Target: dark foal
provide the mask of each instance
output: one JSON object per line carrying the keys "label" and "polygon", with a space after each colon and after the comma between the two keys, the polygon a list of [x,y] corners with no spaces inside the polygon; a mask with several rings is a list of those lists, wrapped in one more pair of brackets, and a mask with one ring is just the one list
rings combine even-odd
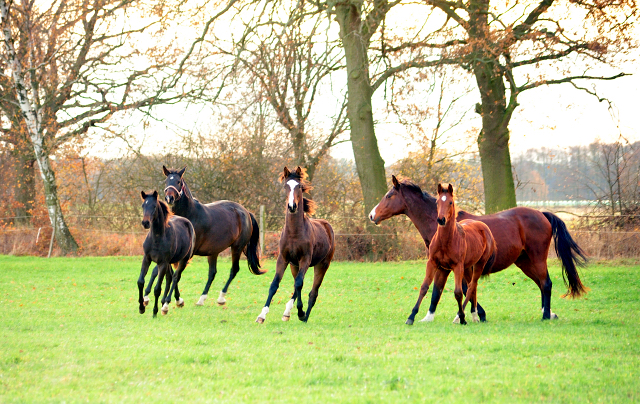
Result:
{"label": "dark foal", "polygon": [[[318,295],[318,290],[329,267],[335,250],[335,241],[332,227],[326,220],[318,219],[310,219],[306,214],[313,215],[315,208],[314,202],[303,197],[303,193],[312,189],[311,184],[306,181],[306,172],[300,167],[291,173],[286,166],[280,177],[288,196],[287,203],[285,225],[281,234],[275,275],[271,285],[266,303],[256,321],[261,324],[265,321],[272,299],[278,288],[287,267],[290,263],[295,289],[291,299],[286,305],[282,320],[288,322],[293,305],[297,298],[298,318],[302,321],[307,322]],[[314,267],[314,274],[313,285],[309,295],[308,305],[306,314],[303,309],[302,296],[302,289],[305,275],[309,267]]]}
{"label": "dark foal", "polygon": [[[194,255],[207,256],[209,265],[208,279],[201,296],[196,304],[202,306],[208,296],[209,290],[217,272],[217,257],[221,252],[230,247],[231,251],[232,264],[229,277],[216,302],[220,305],[224,305],[229,286],[241,268],[239,262],[242,252],[246,255],[249,269],[253,274],[260,275],[267,272],[261,270],[258,253],[259,241],[259,228],[254,215],[238,203],[224,200],[207,204],[203,204],[193,197],[183,177],[186,167],[179,170],[168,169],[163,165],[163,171],[166,177],[165,184],[165,199],[169,204],[173,214],[184,217],[192,223],[196,233],[196,243]],[[150,292],[156,270],[155,268],[146,293]]]}
{"label": "dark foal", "polygon": [[[413,324],[415,317],[437,271],[442,269],[454,272],[455,287],[454,294],[458,304],[458,318],[460,324],[466,324],[464,310],[468,301],[472,301],[471,311],[473,321],[478,323],[479,319],[477,312],[477,283],[483,273],[489,273],[495,259],[497,251],[495,240],[488,226],[482,222],[471,220],[455,221],[455,204],[452,184],[445,188],[438,184],[437,215],[438,228],[429,247],[429,256],[425,278],[421,286],[418,300],[406,323]],[[464,303],[462,303],[462,281],[465,276],[470,280]]]}
{"label": "dark foal", "polygon": [[[187,219],[171,215],[167,205],[162,201],[158,200],[158,193],[146,194],[142,190],[141,195],[143,202],[143,217],[142,224],[144,228],[150,230],[143,244],[144,254],[140,276],[138,281],[139,297],[139,310],[141,314],[145,312],[145,307],[148,303],[148,299],[143,298],[144,279],[151,263],[156,261],[158,270],[158,282],[154,290],[155,302],[152,316],[156,317],[158,310],[158,299],[161,293],[162,280],[167,276],[167,282],[163,299],[162,315],[167,315],[172,292],[175,288],[175,296],[178,307],[182,307],[184,302],[179,293],[178,286],[182,273],[193,254],[196,236],[193,226]],[[175,272],[170,269],[172,264],[177,266]],[[170,278],[171,274],[172,281],[170,286]]]}
{"label": "dark foal", "polygon": [[[550,309],[552,284],[547,267],[547,258],[552,238],[554,239],[556,252],[562,263],[564,279],[568,282],[568,293],[564,296],[579,297],[589,290],[581,282],[576,265],[581,266],[586,263],[586,258],[582,250],[572,238],[562,220],[552,213],[539,211],[524,207],[518,207],[490,215],[476,216],[460,210],[455,220],[471,219],[480,221],[488,225],[496,241],[497,249],[496,261],[491,269],[491,273],[498,272],[514,264],[539,286],[541,293],[542,319],[558,318]],[[392,175],[392,187],[378,205],[371,211],[369,218],[376,224],[395,215],[405,214],[409,217],[420,233],[428,248],[437,228],[437,212],[436,199],[408,180],[399,181]],[[429,313],[422,321],[433,321],[436,308],[448,276],[448,271],[437,271],[435,275],[434,286]],[[484,311],[478,303],[478,313],[482,322],[485,315]]]}

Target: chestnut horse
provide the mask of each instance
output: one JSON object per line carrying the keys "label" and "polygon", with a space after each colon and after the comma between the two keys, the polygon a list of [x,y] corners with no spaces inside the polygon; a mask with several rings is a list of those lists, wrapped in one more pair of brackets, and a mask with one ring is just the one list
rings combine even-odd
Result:
{"label": "chestnut horse", "polygon": [[[437,218],[438,228],[429,247],[429,256],[425,278],[421,286],[418,300],[406,324],[412,324],[419,309],[420,304],[427,292],[437,270],[446,270],[454,272],[455,285],[454,294],[458,304],[458,317],[460,325],[466,324],[464,310],[468,301],[472,303],[471,313],[474,322],[478,322],[479,318],[477,314],[477,283],[483,273],[489,273],[496,257],[497,250],[494,238],[488,226],[480,221],[470,220],[455,221],[455,204],[452,184],[445,189],[438,183]],[[462,303],[462,281],[465,276],[470,280],[464,303]]]}
{"label": "chestnut horse", "polygon": [[[173,214],[184,217],[192,223],[196,234],[196,242],[194,255],[207,256],[209,265],[209,276],[203,292],[196,305],[202,306],[208,295],[209,290],[217,272],[217,256],[227,248],[231,248],[232,265],[229,277],[216,302],[223,306],[226,302],[225,298],[230,284],[240,270],[239,261],[243,251],[247,258],[249,269],[253,274],[260,275],[267,272],[261,270],[258,253],[259,229],[255,216],[241,205],[235,202],[223,200],[207,204],[203,204],[193,197],[189,188],[183,177],[186,167],[179,170],[168,169],[163,165],[163,172],[166,176],[165,183],[165,199],[171,208]],[[157,270],[157,266],[154,270],[146,291],[148,295]]]}
{"label": "chestnut horse", "polygon": [[[335,251],[335,240],[332,227],[326,220],[318,219],[311,219],[306,215],[312,215],[315,210],[315,203],[303,197],[303,193],[312,189],[311,184],[306,180],[307,176],[305,170],[298,166],[293,173],[286,166],[279,179],[283,183],[288,196],[285,218],[285,225],[280,236],[279,251],[276,267],[276,273],[270,287],[267,302],[255,322],[264,323],[271,301],[279,286],[287,266],[290,264],[295,288],[291,299],[286,305],[282,320],[288,322],[293,305],[297,298],[298,318],[302,321],[307,322],[318,295],[318,290],[329,267]],[[302,288],[305,275],[309,267],[314,267],[314,276],[312,289],[309,294],[308,306],[306,314],[303,309],[302,296]]]}
{"label": "chestnut horse", "polygon": [[[154,291],[155,301],[152,317],[156,317],[158,310],[158,299],[161,293],[161,288],[164,277],[167,276],[167,283],[162,301],[163,305],[162,310],[163,315],[167,314],[172,293],[175,288],[177,306],[181,308],[184,304],[177,287],[183,271],[193,255],[196,238],[194,229],[190,221],[184,218],[171,215],[168,206],[162,201],[158,199],[158,192],[154,191],[151,195],[142,191],[143,227],[150,230],[143,244],[144,253],[140,276],[138,281],[139,297],[139,311],[142,315],[149,300],[143,297],[144,278],[152,261],[157,263],[159,279]],[[175,274],[171,268],[172,264],[176,266]],[[172,278],[171,287],[169,288],[170,278]]]}
{"label": "chestnut horse", "polygon": [[[568,285],[569,291],[563,296],[579,297],[589,290],[581,282],[576,266],[585,266],[586,258],[583,251],[572,238],[562,220],[552,213],[539,211],[524,207],[517,207],[493,214],[482,216],[476,216],[459,210],[456,220],[471,219],[481,221],[488,225],[496,241],[497,249],[496,260],[490,272],[498,272],[514,264],[539,286],[541,293],[543,320],[557,317],[551,310],[550,306],[552,283],[548,273],[547,258],[552,238],[555,242],[555,250],[562,263],[563,277]],[[369,216],[370,220],[377,224],[393,216],[403,214],[407,215],[419,231],[428,248],[435,233],[437,214],[436,199],[408,180],[399,181],[392,175],[392,187],[378,205],[374,207]],[[447,280],[448,272],[437,270],[434,281],[434,289],[428,314],[422,321],[432,321],[441,294]],[[485,318],[484,310],[478,304],[478,312],[482,322]]]}

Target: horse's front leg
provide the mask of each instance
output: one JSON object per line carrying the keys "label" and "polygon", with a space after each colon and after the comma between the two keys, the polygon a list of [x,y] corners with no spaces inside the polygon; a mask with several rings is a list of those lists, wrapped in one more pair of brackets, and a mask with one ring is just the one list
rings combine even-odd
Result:
{"label": "horse's front leg", "polygon": [[450,271],[439,268],[435,271],[434,286],[430,306],[427,315],[419,322],[430,322],[434,320],[435,316],[435,312],[448,278]]}
{"label": "horse's front leg", "polygon": [[154,289],[154,295],[155,299],[153,313],[153,317],[156,317],[159,309],[158,305],[158,301],[161,293],[162,285],[163,280],[167,271],[166,264],[158,265],[158,281]]}
{"label": "horse's front leg", "polygon": [[266,301],[265,305],[256,320],[256,322],[262,324],[266,319],[266,315],[269,311],[269,307],[271,303],[273,297],[278,289],[288,262],[284,259],[282,255],[279,255],[277,260],[276,267],[276,272],[274,278],[270,287],[268,297]]}
{"label": "horse's front leg", "polygon": [[[293,307],[297,298],[296,292],[294,288],[291,299],[287,302],[285,306],[285,310],[282,317],[282,321],[289,321],[290,319],[290,314]],[[295,279],[299,271],[299,267],[297,265],[291,264],[290,265],[291,272],[292,274],[294,279]]]}
{"label": "horse's front leg", "polygon": [[462,282],[464,275],[464,262],[463,264],[464,257],[462,257],[462,262],[458,263],[453,269],[454,273],[455,284],[454,295],[458,304],[458,317],[461,325],[466,325],[465,316],[462,304],[463,293],[462,290]]}
{"label": "horse's front leg", "polygon": [[217,254],[209,256],[208,257],[209,271],[208,275],[208,279],[204,289],[201,296],[196,304],[199,306],[203,306],[206,299],[207,299],[209,290],[211,285],[215,278],[217,271],[217,259],[218,255]]}
{"label": "horse's front leg", "polygon": [[145,300],[143,296],[144,279],[145,277],[151,262],[150,256],[145,255],[143,258],[140,276],[137,283],[138,287],[139,295],[139,311],[142,315],[145,311],[145,307],[148,303],[148,298]]}
{"label": "horse's front leg", "polygon": [[[171,284],[174,276],[174,272],[170,263],[167,264],[168,270],[166,276],[165,274],[166,283],[164,291],[164,295],[161,301],[163,305],[161,311],[162,315],[167,315],[169,308],[169,304],[171,300],[170,291]],[[161,281],[158,282],[161,283]]]}
{"label": "horse's front leg", "polygon": [[430,286],[436,273],[437,267],[436,263],[432,259],[428,259],[426,267],[426,272],[425,277],[421,286],[418,299],[410,315],[406,321],[406,325],[413,325],[416,316],[419,310],[419,308],[423,299],[427,293]]}
{"label": "horse's front leg", "polygon": [[297,301],[298,317],[300,321],[306,321],[306,316],[305,312],[303,308],[302,294],[302,290],[304,282],[304,278],[309,267],[310,259],[306,259],[300,262],[299,267],[299,271],[296,277],[294,283],[295,293],[297,296]]}
{"label": "horse's front leg", "polygon": [[144,301],[144,306],[148,305],[150,300],[148,296],[151,292],[152,287],[154,282],[157,277],[158,273],[158,265],[156,265],[152,271],[150,279],[146,289],[145,288]]}

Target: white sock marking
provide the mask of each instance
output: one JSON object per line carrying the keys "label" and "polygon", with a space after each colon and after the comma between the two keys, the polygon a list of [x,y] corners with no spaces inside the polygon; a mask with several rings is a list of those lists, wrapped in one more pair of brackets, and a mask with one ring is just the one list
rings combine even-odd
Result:
{"label": "white sock marking", "polygon": [[435,313],[429,312],[428,312],[426,316],[419,322],[430,322],[434,321],[435,315]]}
{"label": "white sock marking", "polygon": [[458,324],[460,323],[460,319],[458,315],[457,314],[453,321],[454,324]]}
{"label": "white sock marking", "polygon": [[226,293],[221,291],[220,290],[220,294],[216,302],[219,304],[225,304],[226,302],[226,298],[225,300]]}
{"label": "white sock marking", "polygon": [[479,317],[477,313],[478,312],[472,312],[471,314],[472,318],[472,322],[475,322],[476,323],[480,321]]}
{"label": "white sock marking", "polygon": [[206,299],[207,299],[208,295],[201,295],[196,305],[201,306],[203,306]]}
{"label": "white sock marking", "polygon": [[290,317],[290,314],[292,309],[294,305],[294,299],[291,299],[286,303],[285,310],[283,314],[283,316]]}
{"label": "white sock marking", "polygon": [[169,307],[168,303],[164,303],[162,307],[162,311],[166,313],[167,311],[168,313]]}
{"label": "white sock marking", "polygon": [[265,306],[262,310],[258,318],[266,319],[266,313],[267,315],[269,311],[269,307]]}

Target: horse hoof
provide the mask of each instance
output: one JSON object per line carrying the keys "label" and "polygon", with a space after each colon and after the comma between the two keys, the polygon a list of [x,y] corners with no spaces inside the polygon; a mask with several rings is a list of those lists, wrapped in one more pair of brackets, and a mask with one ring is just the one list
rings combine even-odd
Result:
{"label": "horse hoof", "polygon": [[458,315],[457,314],[452,323],[455,324],[460,324],[460,319]]}
{"label": "horse hoof", "polygon": [[472,314],[472,322],[475,323],[479,323],[480,321],[479,317],[475,312],[470,314]]}
{"label": "horse hoof", "polygon": [[465,321],[464,319],[460,321],[460,324],[463,325],[467,325],[466,319]]}
{"label": "horse hoof", "polygon": [[183,299],[182,298],[178,298],[180,299],[176,302],[176,306],[180,308],[184,307],[185,303]]}
{"label": "horse hoof", "polygon": [[143,305],[146,307],[149,303],[150,300],[148,296],[144,296],[143,301]]}
{"label": "horse hoof", "polygon": [[139,313],[142,314],[146,313],[145,312],[145,308],[143,307],[142,307],[139,309]]}
{"label": "horse hoof", "polygon": [[256,320],[256,323],[263,324],[265,320],[264,318],[260,317],[259,316]]}
{"label": "horse hoof", "polygon": [[221,291],[219,296],[216,302],[219,306],[223,306],[226,302],[225,295],[226,297],[226,293]]}
{"label": "horse hoof", "polygon": [[218,306],[224,306],[226,304],[226,300],[222,301],[218,300],[216,302]]}
{"label": "horse hoof", "polygon": [[559,318],[555,313],[551,313],[551,320],[558,320]]}
{"label": "horse hoof", "polygon": [[435,313],[428,312],[428,314],[421,320],[418,322],[433,322],[435,317]]}
{"label": "horse hoof", "polygon": [[196,303],[197,306],[204,306],[204,303],[207,298],[207,295],[201,295],[201,296],[197,302]]}
{"label": "horse hoof", "polygon": [[285,322],[290,320],[290,316],[284,316],[283,314],[282,319],[282,321],[286,321]]}
{"label": "horse hoof", "polygon": [[413,325],[414,324],[414,320],[410,319],[407,319],[405,323],[405,324],[409,325]]}

